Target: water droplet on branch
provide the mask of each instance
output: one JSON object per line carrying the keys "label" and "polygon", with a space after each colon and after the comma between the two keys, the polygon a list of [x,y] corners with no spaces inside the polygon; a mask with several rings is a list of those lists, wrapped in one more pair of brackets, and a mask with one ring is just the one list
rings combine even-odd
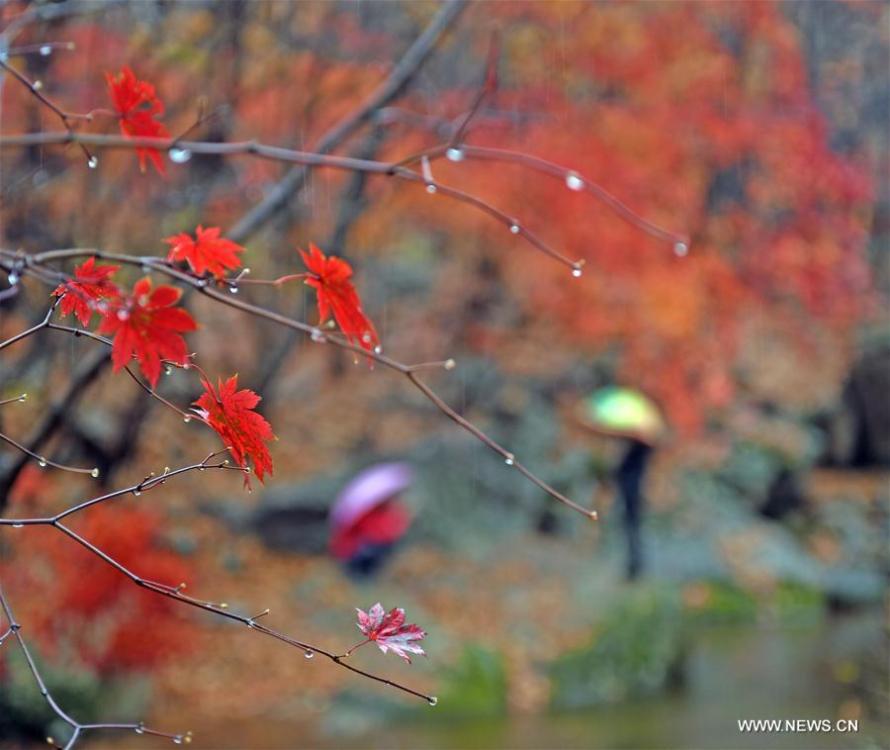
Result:
{"label": "water droplet on branch", "polygon": [[428,702],[430,706],[436,706],[438,702],[438,698],[435,696],[431,696],[428,698]]}
{"label": "water droplet on branch", "polygon": [[46,57],[51,55],[53,51],[51,45],[42,45],[39,50],[40,55]]}
{"label": "water droplet on branch", "polygon": [[314,651],[310,650],[306,650],[304,653],[304,658],[308,659],[312,659],[314,657],[315,653]]}
{"label": "water droplet on branch", "polygon": [[509,226],[509,231],[514,234],[519,234],[521,230],[521,228],[518,223],[514,223]]}
{"label": "water droplet on branch", "polygon": [[515,456],[511,453],[507,453],[505,457],[505,464],[509,466],[513,466],[515,463]]}
{"label": "water droplet on branch", "polygon": [[583,190],[585,184],[581,176],[574,172],[569,172],[565,178],[566,186],[573,191],[579,191]]}
{"label": "water droplet on branch", "polygon": [[180,164],[186,163],[192,158],[192,153],[189,149],[171,148],[168,154],[169,158],[173,163]]}
{"label": "water droplet on branch", "polygon": [[460,162],[465,158],[465,154],[463,150],[459,148],[455,147],[451,147],[446,150],[446,157],[449,161],[456,162]]}
{"label": "water droplet on branch", "polygon": [[674,244],[674,253],[679,257],[683,257],[687,255],[689,250],[689,247],[687,243],[683,241],[679,241]]}
{"label": "water droplet on branch", "polygon": [[98,159],[95,155],[91,155],[88,159],[87,164],[88,168],[93,169],[97,168],[99,163]]}

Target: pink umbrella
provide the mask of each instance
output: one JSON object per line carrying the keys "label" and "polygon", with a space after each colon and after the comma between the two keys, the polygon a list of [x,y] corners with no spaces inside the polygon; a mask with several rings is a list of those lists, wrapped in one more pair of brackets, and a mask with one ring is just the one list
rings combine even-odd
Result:
{"label": "pink umbrella", "polygon": [[395,462],[375,465],[359,473],[342,491],[336,500],[330,512],[330,522],[336,528],[347,526],[355,522],[369,511],[409,487],[413,479],[413,471],[408,464]]}

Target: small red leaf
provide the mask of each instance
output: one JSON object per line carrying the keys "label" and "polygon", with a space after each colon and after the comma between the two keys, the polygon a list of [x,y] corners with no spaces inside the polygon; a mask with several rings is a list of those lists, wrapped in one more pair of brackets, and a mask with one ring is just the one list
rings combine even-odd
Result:
{"label": "small red leaf", "polygon": [[[262,398],[250,389],[237,390],[237,374],[224,382],[220,379],[217,390],[207,381],[203,381],[205,391],[194,403],[198,408],[194,410],[217,432],[238,465],[243,467],[247,465],[247,458],[252,461],[255,475],[262,482],[267,471],[271,476],[273,469],[272,459],[265,443],[275,438],[270,424],[254,410]],[[249,485],[249,477],[245,477],[245,484]]]}
{"label": "small red leaf", "polygon": [[372,323],[363,312],[360,299],[350,279],[354,271],[348,262],[336,256],[325,256],[317,246],[310,244],[310,252],[299,251],[310,274],[305,283],[316,290],[320,323],[324,323],[332,313],[344,336],[370,352],[379,344],[378,336]]}
{"label": "small red leaf", "polygon": [[[133,137],[168,138],[169,133],[163,124],[156,119],[164,114],[164,106],[157,96],[153,85],[137,78],[131,69],[126,65],[116,77],[106,72],[106,79],[114,106],[120,118],[120,127],[123,135]],[[158,173],[165,174],[164,163],[158,150],[150,147],[136,148],[141,171],[145,172],[147,159],[151,160]]]}
{"label": "small red leaf", "polygon": [[198,225],[194,240],[187,232],[169,237],[164,240],[171,248],[167,257],[167,261],[185,261],[196,275],[201,276],[208,271],[219,281],[225,277],[227,270],[236,269],[242,265],[238,254],[244,251],[243,247],[230,240],[220,237],[221,229],[217,227],[204,228]]}
{"label": "small red leaf", "polygon": [[197,326],[189,313],[183,308],[174,306],[181,296],[181,291],[175,287],[163,285],[152,290],[151,280],[146,277],[136,283],[131,294],[126,298],[118,301],[105,312],[99,328],[99,333],[114,334],[112,359],[115,372],[121,369],[135,356],[148,381],[154,388],[160,375],[162,359],[179,364],[185,364],[189,356],[182,333],[195,330]]}
{"label": "small red leaf", "polygon": [[386,613],[379,601],[366,612],[357,608],[358,621],[357,626],[368,639],[376,643],[383,653],[391,651],[410,663],[412,654],[425,655],[424,649],[416,642],[423,639],[427,634],[416,624],[405,624],[405,613],[403,608],[395,608]]}
{"label": "small red leaf", "polygon": [[95,258],[91,257],[75,268],[74,276],[57,287],[52,294],[62,298],[59,304],[62,315],[66,316],[73,313],[84,327],[88,326],[93,313],[100,300],[117,298],[120,294],[116,285],[109,279],[120,267],[115,265],[95,265]]}

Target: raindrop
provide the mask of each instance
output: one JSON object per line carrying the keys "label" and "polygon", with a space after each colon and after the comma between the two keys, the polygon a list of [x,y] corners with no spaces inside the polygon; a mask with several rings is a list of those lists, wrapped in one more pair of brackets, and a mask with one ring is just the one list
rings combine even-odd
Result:
{"label": "raindrop", "polygon": [[47,461],[45,458],[41,457],[38,460],[38,464],[41,468],[45,468],[47,465]]}
{"label": "raindrop", "polygon": [[144,726],[141,722],[136,726],[134,731],[138,734],[143,734],[145,730]]}
{"label": "raindrop", "polygon": [[236,284],[232,284],[231,286],[230,284],[229,290],[231,294],[238,294],[239,290],[238,286]]}
{"label": "raindrop", "polygon": [[42,81],[38,80],[37,80],[33,82],[32,87],[34,91],[38,91],[42,89],[43,87]]}
{"label": "raindrop", "polygon": [[19,402],[25,402],[27,399],[28,395],[27,393],[23,393],[18,399]]}
{"label": "raindrop", "polygon": [[132,492],[132,493],[135,497],[139,497],[142,494],[140,489],[134,489]]}
{"label": "raindrop", "polygon": [[14,523],[12,524],[13,528],[23,528],[25,524],[21,523]]}
{"label": "raindrop", "polygon": [[182,736],[178,735],[172,738],[172,740],[176,745],[182,744],[183,740]]}
{"label": "raindrop", "polygon": [[14,286],[20,281],[20,277],[17,273],[13,271],[8,274],[8,282],[10,286]]}
{"label": "raindrop", "polygon": [[571,271],[573,277],[578,278],[582,276],[582,270],[581,268],[577,266],[573,268],[572,273]]}
{"label": "raindrop", "polygon": [[677,241],[674,246],[674,252],[678,257],[682,257],[686,256],[689,250],[688,243],[681,241]]}
{"label": "raindrop", "polygon": [[438,698],[436,696],[432,696],[428,698],[428,702],[430,706],[436,706],[438,702]]}
{"label": "raindrop", "polygon": [[39,50],[40,55],[46,57],[52,54],[52,47],[48,45],[42,45]]}
{"label": "raindrop", "polygon": [[436,185],[432,184],[427,184],[426,189],[427,193],[431,194],[435,194],[437,192],[437,188]]}
{"label": "raindrop", "polygon": [[312,659],[314,657],[315,653],[315,652],[310,650],[306,650],[304,653],[304,658],[308,659]]}
{"label": "raindrop", "polygon": [[463,150],[459,148],[455,147],[447,148],[446,155],[447,159],[453,162],[460,162],[465,158],[465,154]]}
{"label": "raindrop", "polygon": [[444,369],[448,370],[452,370],[456,367],[456,363],[454,359],[450,358],[444,362]]}
{"label": "raindrop", "polygon": [[192,153],[190,150],[177,148],[171,148],[169,151],[169,157],[172,162],[178,164],[183,164],[188,162],[192,158]]}
{"label": "raindrop", "polygon": [[370,333],[369,332],[365,332],[362,336],[362,342],[367,344],[371,342],[372,341],[372,337]]}
{"label": "raindrop", "polygon": [[317,328],[313,328],[310,335],[311,340],[317,343],[324,343],[327,339],[321,330]]}
{"label": "raindrop", "polygon": [[511,233],[515,234],[519,234],[521,230],[521,227],[516,223],[512,223],[509,229]]}
{"label": "raindrop", "polygon": [[94,155],[92,155],[88,158],[87,165],[90,169],[96,169],[98,166],[98,158]]}
{"label": "raindrop", "polygon": [[93,478],[98,478],[100,474],[100,469],[96,467],[92,469],[90,473]]}
{"label": "raindrop", "polygon": [[584,187],[584,181],[576,172],[571,172],[566,175],[565,181],[568,188],[573,191],[581,191]]}
{"label": "raindrop", "polygon": [[505,464],[509,466],[510,466],[514,465],[515,461],[515,457],[512,453],[508,453],[505,457]]}
{"label": "raindrop", "polygon": [[382,354],[383,350],[382,346],[378,344],[378,345],[375,346],[373,350],[375,354]]}
{"label": "raindrop", "polygon": [[185,423],[189,423],[191,420],[191,416],[189,415],[184,415],[183,418],[183,422]]}
{"label": "raindrop", "polygon": [[173,370],[172,366],[168,365],[165,368],[165,375],[169,376],[173,374]]}

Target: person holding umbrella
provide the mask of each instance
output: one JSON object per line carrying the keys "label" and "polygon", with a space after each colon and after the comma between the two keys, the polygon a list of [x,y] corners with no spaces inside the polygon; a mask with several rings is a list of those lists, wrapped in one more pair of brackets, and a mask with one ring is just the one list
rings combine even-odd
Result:
{"label": "person holding umbrella", "polygon": [[641,392],[631,389],[614,386],[599,389],[581,402],[580,417],[583,424],[596,433],[625,440],[627,444],[627,449],[621,462],[614,473],[614,477],[624,510],[623,521],[627,544],[626,574],[629,581],[636,579],[643,573],[643,558],[641,536],[642,517],[644,508],[643,482],[654,449],[666,432],[666,426],[660,411],[654,402]]}
{"label": "person holding umbrella", "polygon": [[397,541],[403,537],[411,523],[410,513],[400,501],[400,495],[412,485],[413,471],[406,463],[384,463],[369,467],[354,477],[339,494],[330,512],[331,534],[329,548],[333,556],[343,563],[348,573],[358,577],[369,577],[376,573],[389,555]]}

